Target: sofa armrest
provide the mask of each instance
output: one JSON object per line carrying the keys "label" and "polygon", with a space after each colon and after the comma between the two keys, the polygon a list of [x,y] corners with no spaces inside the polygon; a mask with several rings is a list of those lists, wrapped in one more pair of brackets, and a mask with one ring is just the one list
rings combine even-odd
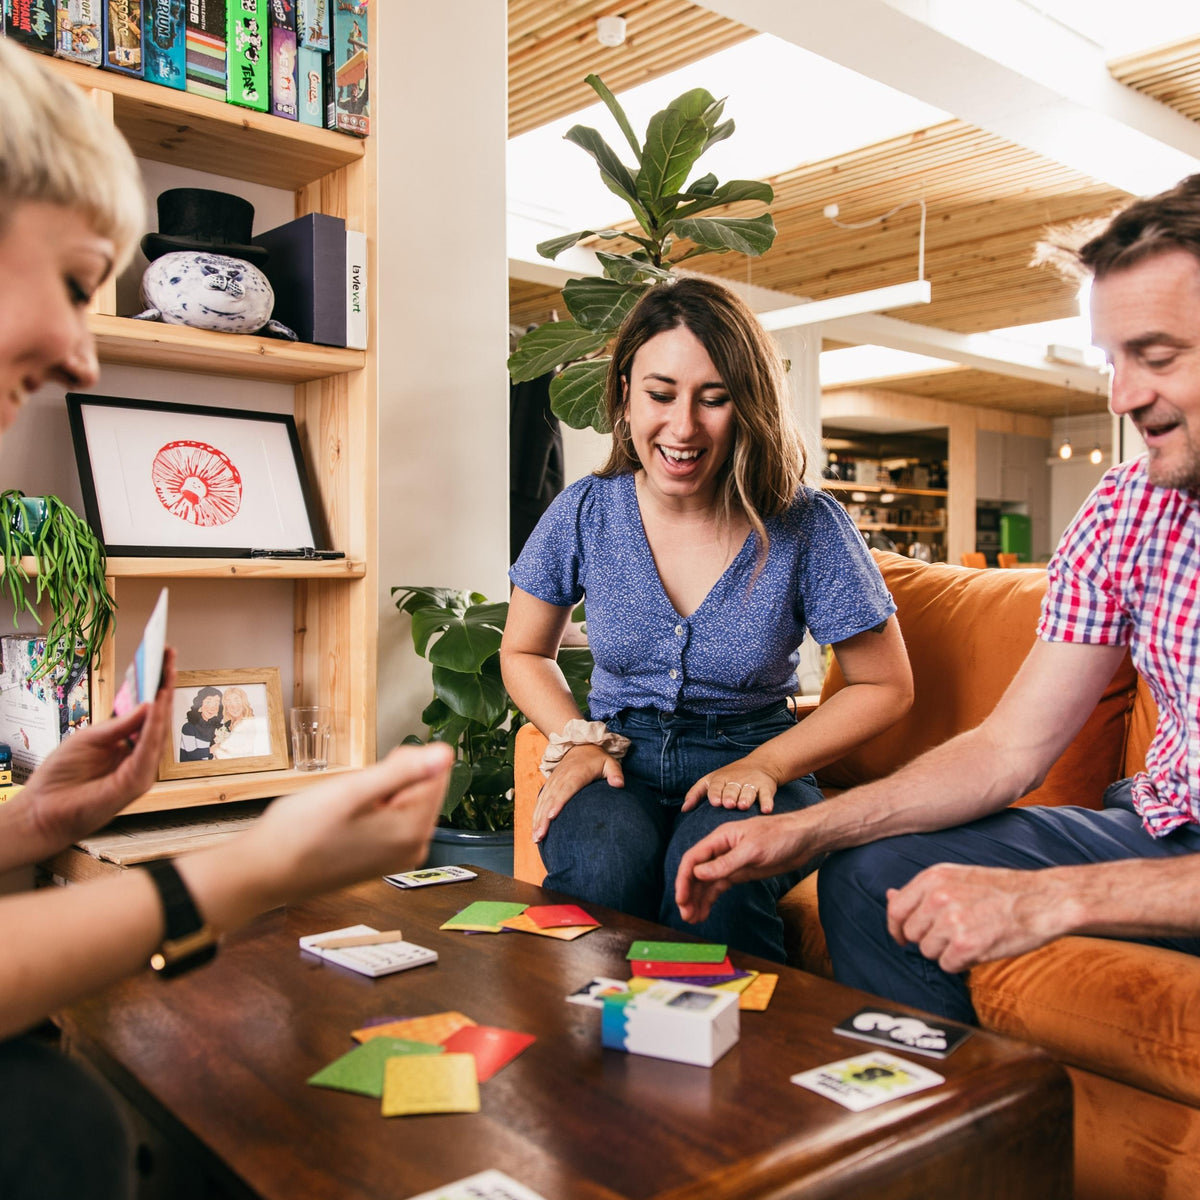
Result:
{"label": "sofa armrest", "polygon": [[548,743],[546,738],[533,724],[527,723],[517,731],[514,754],[514,877],[535,885],[541,884],[546,874],[537,845],[532,842],[533,816],[538,795],[544,781],[539,768],[540,761]]}
{"label": "sofa armrest", "polygon": [[976,967],[969,975],[971,994],[981,1024],[990,1030],[1035,1043],[1050,1052],[1059,1061],[1195,1107],[1200,1105],[1200,958],[1158,947],[1097,938],[1066,937],[1029,954]]}

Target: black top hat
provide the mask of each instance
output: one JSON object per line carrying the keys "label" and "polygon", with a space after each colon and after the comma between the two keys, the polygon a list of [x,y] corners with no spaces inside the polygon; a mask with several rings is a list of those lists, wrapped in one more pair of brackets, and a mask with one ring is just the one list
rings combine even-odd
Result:
{"label": "black top hat", "polygon": [[140,243],[143,252],[150,261],[174,251],[207,251],[245,260],[260,267],[269,259],[269,251],[250,242],[254,212],[253,204],[238,196],[209,189],[177,188],[161,192],[157,200],[159,232],[146,234]]}

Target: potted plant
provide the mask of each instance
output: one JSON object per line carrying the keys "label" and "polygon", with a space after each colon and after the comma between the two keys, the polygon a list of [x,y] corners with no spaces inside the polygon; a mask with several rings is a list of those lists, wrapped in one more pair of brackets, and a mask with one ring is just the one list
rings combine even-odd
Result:
{"label": "potted plant", "polygon": [[[443,741],[455,748],[456,758],[430,858],[433,863],[465,860],[510,874],[512,869],[513,757],[515,733],[524,720],[506,691],[500,674],[499,649],[508,611],[508,602],[491,603],[480,593],[429,587],[396,587],[391,590],[398,610],[411,616],[411,632],[415,651],[431,663],[434,697],[421,714],[431,740]],[[593,661],[587,648],[571,647],[560,651],[559,662],[580,708],[585,704]],[[427,740],[413,735],[404,740],[410,744]]]}
{"label": "potted plant", "polygon": [[569,280],[562,293],[572,318],[541,324],[521,338],[507,365],[514,384],[534,379],[566,363],[550,385],[551,406],[556,416],[571,426],[609,433],[603,410],[603,387],[609,359],[601,353],[643,293],[654,284],[674,277],[680,264],[696,255],[734,251],[761,257],[772,245],[777,231],[769,213],[746,217],[712,213],[734,203],[773,201],[773,188],[757,180],[733,180],[721,185],[711,172],[687,182],[695,163],[712,145],[733,135],[735,122],[721,119],[724,104],[702,88],[686,92],[648,120],[645,142],[640,145],[620,104],[598,75],[585,78],[613,116],[637,163],[628,167],[595,129],[574,125],[564,137],[594,157],[605,186],[628,203],[637,228],[586,230],[547,240],[536,247],[541,256],[552,259],[586,237],[631,244],[629,253],[597,252],[604,276]]}
{"label": "potted plant", "polygon": [[[45,601],[52,615],[44,631],[45,649],[33,678],[52,675],[57,683],[69,689],[95,659],[112,625],[115,602],[108,592],[105,577],[107,559],[104,546],[83,518],[57,496],[29,497],[14,489],[0,493],[0,534],[3,538],[4,562],[0,585],[14,612],[14,629],[24,613],[41,623],[37,607]],[[32,578],[23,559],[33,558],[34,570]]]}

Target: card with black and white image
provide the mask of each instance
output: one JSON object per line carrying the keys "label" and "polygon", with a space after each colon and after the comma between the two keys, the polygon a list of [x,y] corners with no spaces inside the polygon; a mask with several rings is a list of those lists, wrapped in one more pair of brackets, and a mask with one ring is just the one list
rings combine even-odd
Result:
{"label": "card with black and white image", "polygon": [[595,977],[564,998],[567,1002],[595,1008],[603,1008],[604,997],[623,993],[629,990],[627,982],[608,977]]}
{"label": "card with black and white image", "polygon": [[832,1100],[853,1111],[861,1111],[900,1097],[945,1083],[944,1077],[918,1064],[909,1062],[894,1055],[877,1050],[790,1076],[791,1082]]}
{"label": "card with black and white image", "polygon": [[875,1044],[937,1058],[946,1058],[972,1033],[969,1028],[946,1022],[880,1008],[866,1007],[834,1026],[834,1032],[840,1035]]}
{"label": "card with black and white image", "polygon": [[403,889],[422,887],[468,880],[478,878],[476,873],[460,866],[441,866],[426,868],[384,876],[384,880],[392,885]]}

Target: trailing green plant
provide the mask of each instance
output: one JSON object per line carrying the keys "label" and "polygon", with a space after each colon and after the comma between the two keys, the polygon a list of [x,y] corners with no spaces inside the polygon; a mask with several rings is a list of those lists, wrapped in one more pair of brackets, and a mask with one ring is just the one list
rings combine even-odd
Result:
{"label": "trailing green plant", "polygon": [[[106,587],[106,549],[86,521],[61,499],[52,495],[39,498],[45,505],[44,519],[37,523],[30,518],[31,503],[18,489],[0,492],[0,535],[3,539],[4,560],[0,588],[13,607],[15,629],[22,614],[28,614],[40,623],[39,606],[46,602],[52,617],[43,631],[47,646],[32,678],[39,678],[64,670],[73,671],[80,660],[84,669],[94,662],[111,627],[116,604]],[[33,557],[37,568],[31,579],[21,557]]]}
{"label": "trailing green plant", "polygon": [[733,135],[734,121],[721,121],[724,104],[702,88],[685,92],[649,119],[644,144],[639,144],[624,110],[599,76],[590,74],[586,79],[614,117],[637,162],[629,168],[594,128],[576,125],[564,137],[594,157],[606,188],[627,202],[640,232],[616,229],[586,230],[541,242],[537,252],[550,260],[585,238],[628,239],[637,247],[629,253],[596,252],[604,276],[569,280],[562,291],[571,319],[544,323],[524,336],[507,362],[513,382],[529,381],[567,363],[550,385],[551,404],[555,415],[572,427],[609,432],[603,408],[603,386],[609,358],[600,355],[641,295],[652,285],[673,277],[679,264],[698,254],[736,251],[758,257],[770,249],[777,231],[768,212],[752,218],[701,215],[734,202],[773,202],[773,188],[761,181],[735,180],[722,184],[710,173],[686,182],[696,162],[712,145]]}
{"label": "trailing green plant", "polygon": [[[513,758],[515,733],[524,720],[509,696],[500,675],[499,650],[508,611],[508,602],[491,603],[480,593],[429,587],[396,587],[391,590],[398,610],[410,615],[414,650],[431,663],[434,697],[421,714],[431,740],[442,741],[455,747],[456,758],[442,812],[442,823],[454,828],[489,831],[513,827]],[[575,647],[561,650],[558,659],[578,704],[585,705],[593,661],[589,650]],[[417,744],[424,740],[414,735],[404,741]]]}

